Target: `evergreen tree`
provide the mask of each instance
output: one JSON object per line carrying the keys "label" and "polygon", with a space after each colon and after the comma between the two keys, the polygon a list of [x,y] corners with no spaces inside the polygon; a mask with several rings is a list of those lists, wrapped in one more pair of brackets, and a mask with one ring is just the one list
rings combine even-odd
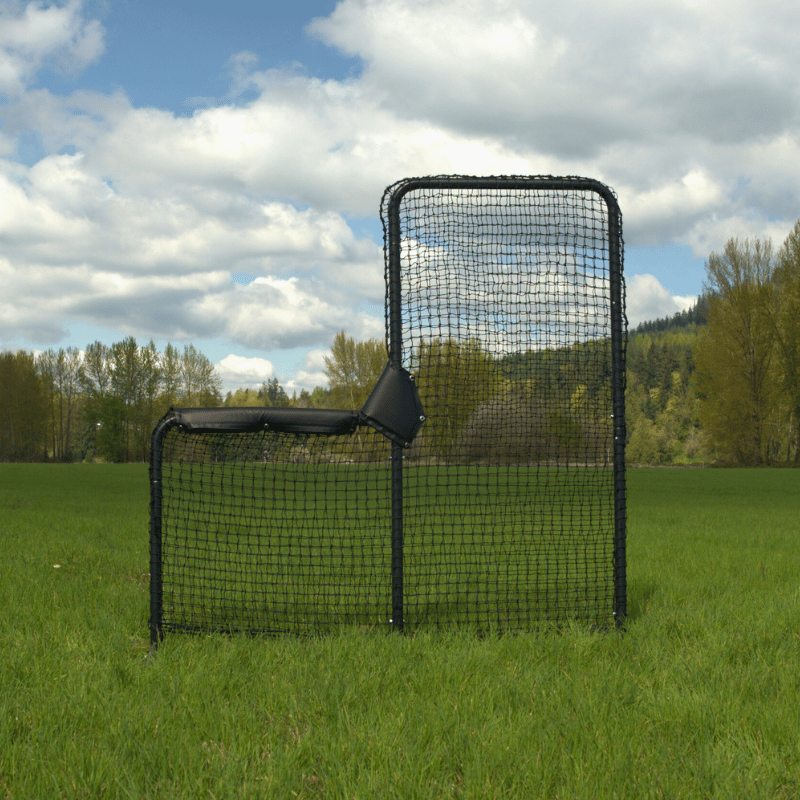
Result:
{"label": "evergreen tree", "polygon": [[265,406],[274,407],[288,407],[292,404],[285,390],[279,382],[277,377],[274,377],[263,384],[259,393],[259,397]]}

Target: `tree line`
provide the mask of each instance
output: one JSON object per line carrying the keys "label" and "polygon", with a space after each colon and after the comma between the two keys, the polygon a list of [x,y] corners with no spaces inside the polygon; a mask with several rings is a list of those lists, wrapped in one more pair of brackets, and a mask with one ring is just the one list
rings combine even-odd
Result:
{"label": "tree line", "polygon": [[[627,344],[626,404],[627,456],[628,464],[712,464],[736,466],[800,465],[800,220],[776,252],[769,240],[730,239],[721,251],[709,254],[703,292],[694,306],[669,318],[643,323],[631,331]],[[558,447],[561,453],[596,452],[608,432],[606,341],[585,342],[559,349],[521,353],[494,359],[476,340],[468,342],[440,341],[426,343],[410,356],[424,404],[440,410],[428,419],[415,444],[417,457],[426,453],[448,458],[447,451],[514,462],[537,458]],[[364,367],[360,382],[338,367],[328,370],[332,395],[341,399],[362,398],[378,374]],[[503,421],[513,417],[526,419],[524,427],[510,432]],[[358,344],[350,341],[349,364],[358,373],[354,352]],[[344,332],[336,352],[344,354]],[[469,374],[452,379],[457,369]],[[382,344],[374,340],[373,349],[382,349]]]}
{"label": "tree line", "polygon": [[[640,324],[627,341],[627,457],[630,464],[680,464],[713,463],[731,465],[800,464],[800,220],[777,252],[769,240],[730,240],[707,260],[704,291],[695,306],[670,318]],[[0,461],[147,460],[151,429],[170,406],[284,406],[359,409],[386,365],[385,344],[377,338],[359,343],[342,331],[334,338],[325,368],[328,385],[289,396],[275,377],[256,389],[240,389],[221,397],[221,382],[208,359],[190,344],[180,351],[171,344],[159,353],[152,342],[141,348],[131,336],[109,347],[93,342],[82,355],[75,347],[38,354],[0,352]],[[440,410],[427,421],[409,457],[448,457],[454,453],[518,462],[541,457],[549,450],[596,451],[608,433],[606,341],[583,342],[564,348],[494,357],[476,339],[458,342],[451,340],[424,342],[410,356],[424,402]],[[525,418],[525,428],[510,432],[503,424],[510,417]],[[457,369],[469,373],[454,380]]]}
{"label": "tree line", "polygon": [[259,389],[241,388],[222,396],[222,382],[209,359],[190,343],[181,350],[170,343],[160,353],[152,341],[141,347],[132,336],[109,346],[97,341],[88,345],[84,351],[71,347],[37,353],[0,351],[0,461],[94,461],[124,462],[148,460],[151,433],[160,418],[172,407],[258,406],[319,408],[361,406],[374,382],[385,364],[384,345],[376,340],[356,343],[342,332],[334,341],[328,369],[336,388],[318,387],[289,396],[276,377],[262,383]]}
{"label": "tree line", "polygon": [[151,340],[146,346],[139,346],[133,336],[108,346],[98,341],[88,345],[83,353],[74,347],[48,350],[37,355],[24,351],[0,353],[0,461],[142,461],[148,458],[150,433],[158,420],[172,405],[220,406],[221,381],[208,358],[189,343],[181,350],[169,343],[160,353]]}
{"label": "tree line", "polygon": [[731,238],[720,252],[712,252],[706,264],[706,282],[697,307],[702,312],[689,323],[663,327],[639,327],[628,341],[628,459],[632,464],[705,463],[754,466],[782,464],[800,465],[800,221],[776,252],[770,240]]}

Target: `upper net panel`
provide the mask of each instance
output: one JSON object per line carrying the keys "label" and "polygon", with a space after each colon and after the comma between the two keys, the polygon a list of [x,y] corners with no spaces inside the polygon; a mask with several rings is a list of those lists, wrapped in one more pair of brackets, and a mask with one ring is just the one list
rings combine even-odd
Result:
{"label": "upper net panel", "polygon": [[403,181],[387,189],[382,206],[388,287],[387,332],[392,356],[404,362],[415,376],[427,420],[406,457],[404,475],[405,618],[408,624],[443,620],[523,628],[535,620],[610,621],[614,616],[619,508],[619,425],[614,416],[621,406],[624,356],[621,229],[616,204],[608,188],[588,179],[465,178],[456,176]]}
{"label": "upper net panel", "polygon": [[398,202],[403,321],[402,340],[406,350],[431,337],[475,340],[486,352],[503,355],[610,337],[610,222],[605,198],[576,179],[575,188],[537,189],[509,177],[506,189],[501,178],[490,188],[472,188],[456,185],[423,186],[402,192],[404,181],[388,189],[381,209],[387,241],[387,269],[391,250],[388,240],[389,202],[402,191]]}

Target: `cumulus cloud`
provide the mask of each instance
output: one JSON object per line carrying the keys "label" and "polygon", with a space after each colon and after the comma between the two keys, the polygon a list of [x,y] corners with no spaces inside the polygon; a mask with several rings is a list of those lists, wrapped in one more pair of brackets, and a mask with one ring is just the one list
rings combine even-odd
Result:
{"label": "cumulus cloud", "polygon": [[[800,175],[797,129],[800,55],[794,41],[800,15],[796,5],[765,6],[753,0],[737,0],[736,4],[655,2],[644,4],[630,0],[601,4],[586,0],[553,5],[505,0],[470,0],[455,7],[443,0],[422,3],[411,0],[343,0],[329,17],[315,20],[310,30],[323,41],[365,61],[360,88],[405,121],[422,120],[448,134],[487,140],[526,161],[524,172],[585,173],[604,179],[619,191],[629,228],[638,243],[689,240],[689,232],[699,220],[711,224],[749,208],[756,223],[775,215],[750,191],[734,197],[741,180],[759,174],[765,182],[786,182],[781,173],[788,168],[795,186]],[[779,139],[787,157],[764,164],[763,149]],[[797,189],[792,189],[793,206],[783,221],[790,224],[797,205]]]}
{"label": "cumulus cloud", "polygon": [[258,357],[244,357],[234,354],[230,354],[215,365],[216,371],[223,381],[223,385],[239,388],[257,388],[274,377],[275,373],[274,366],[270,360]]}
{"label": "cumulus cloud", "polygon": [[[689,244],[699,257],[721,247],[730,236],[771,236],[779,242],[790,229],[800,208],[800,53],[796,44],[800,5],[733,0],[733,4],[574,0],[556,5],[508,0],[341,0],[331,14],[308,26],[320,41],[362,61],[362,73],[343,81],[321,80],[298,71],[270,69],[249,52],[231,53],[229,95],[217,101],[206,98],[188,117],[163,109],[135,107],[122,91],[107,95],[80,90],[63,97],[33,86],[43,68],[79,71],[102,55],[105,30],[76,0],[57,6],[33,2],[0,10],[0,95],[7,99],[0,138],[0,268],[4,289],[0,334],[56,344],[70,318],[171,340],[210,338],[265,349],[324,346],[340,328],[359,338],[383,337],[383,260],[375,222],[382,191],[400,177],[425,174],[585,174],[608,182],[619,194],[628,245]],[[675,297],[650,275],[628,279],[630,322],[676,313],[691,299]],[[48,154],[28,166],[13,155],[22,134],[35,134]],[[321,374],[319,363],[305,366],[294,380],[313,389]]]}
{"label": "cumulus cloud", "polygon": [[[793,26],[778,31],[773,10],[748,0],[725,5],[709,2],[678,4],[667,1],[644,4],[631,0],[600,4],[587,0],[573,0],[565,6],[507,0],[468,0],[455,8],[444,0],[422,3],[415,0],[343,0],[328,18],[313,21],[311,31],[323,41],[365,61],[364,84],[391,94],[391,102],[410,114],[515,141],[523,139],[540,150],[571,158],[597,155],[609,143],[632,137],[660,122],[666,129],[728,142],[782,131],[793,117],[796,55]],[[797,25],[799,12],[782,3],[781,16]],[[760,112],[755,119],[748,110]]]}
{"label": "cumulus cloud", "polygon": [[680,296],[674,295],[667,289],[653,276],[649,274],[638,274],[627,281],[626,313],[631,329],[642,322],[670,317],[679,312],[689,309],[697,300],[697,296]]}
{"label": "cumulus cloud", "polygon": [[81,0],[71,0],[64,6],[46,6],[40,2],[30,2],[26,5],[6,4],[0,8],[0,97],[16,97],[35,81],[38,72],[45,66],[50,66],[65,74],[75,75],[99,58],[104,51],[104,29],[100,21],[83,19]]}
{"label": "cumulus cloud", "polygon": [[[123,192],[94,173],[85,154],[47,156],[30,168],[8,162],[0,167],[0,233],[4,241],[7,300],[25,310],[28,330],[42,326],[37,342],[54,332],[53,319],[69,314],[80,319],[164,338],[223,336],[241,344],[263,348],[317,345],[329,341],[335,332],[359,319],[361,328],[370,327],[371,314],[357,310],[361,306],[380,308],[384,294],[382,249],[368,237],[355,235],[341,214],[298,208],[286,202],[259,200],[213,188],[202,191],[189,187],[159,196]],[[237,285],[231,276],[244,273],[256,276],[247,286]]]}
{"label": "cumulus cloud", "polygon": [[[322,80],[286,70],[261,70],[252,52],[232,57],[232,98],[247,88],[258,96],[238,106],[234,98],[183,118],[165,110],[133,108],[121,97],[102,99],[85,92],[58,99],[40,92],[31,104],[22,100],[9,112],[19,126],[27,120],[44,132],[54,150],[70,145],[86,153],[85,169],[112,179],[121,192],[151,194],[162,187],[278,197],[318,210],[374,216],[382,188],[403,175],[446,172],[590,174],[608,181],[620,193],[629,238],[636,243],[689,242],[695,225],[747,214],[757,221],[776,218],[769,204],[782,196],[786,227],[796,206],[780,192],[768,200],[761,185],[741,191],[742,180],[797,185],[800,157],[796,127],[800,57],[791,38],[774,30],[773,16],[756,3],[740,2],[738,12],[751,26],[731,25],[718,4],[638,4],[624,0],[604,7],[585,0],[574,0],[565,8],[491,0],[472,0],[455,8],[442,0],[343,0],[329,17],[312,22],[311,31],[323,41],[363,60],[363,75],[347,81]],[[765,157],[764,149],[780,142],[780,157]],[[797,14],[784,8],[788,24]]]}
{"label": "cumulus cloud", "polygon": [[318,386],[326,387],[329,382],[325,369],[325,358],[330,356],[330,350],[318,349],[313,349],[306,354],[302,361],[302,367],[293,378],[287,382],[286,389],[288,393],[299,392],[304,389],[311,391]]}
{"label": "cumulus cloud", "polygon": [[234,287],[231,291],[209,294],[192,304],[192,313],[199,320],[204,320],[208,326],[218,326],[218,330],[208,331],[212,336],[224,332],[234,339],[248,346],[266,349],[288,349],[299,346],[310,346],[330,338],[350,321],[350,313],[344,297],[337,303],[333,297],[323,297],[319,287],[304,285],[295,277],[286,279],[270,276],[258,278],[246,287]]}

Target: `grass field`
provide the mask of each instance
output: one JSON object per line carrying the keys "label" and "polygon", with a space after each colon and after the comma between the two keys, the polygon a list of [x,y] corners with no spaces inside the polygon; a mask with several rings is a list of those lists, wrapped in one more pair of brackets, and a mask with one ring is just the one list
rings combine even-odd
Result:
{"label": "grass field", "polygon": [[155,658],[148,659],[148,487],[144,465],[0,465],[0,608],[0,798],[106,797],[155,798],[421,798],[800,797],[800,471],[632,469],[629,473],[629,618],[626,633],[595,634],[576,626],[548,633],[479,638],[464,631],[388,636],[352,627],[331,635],[307,639],[168,635]]}

